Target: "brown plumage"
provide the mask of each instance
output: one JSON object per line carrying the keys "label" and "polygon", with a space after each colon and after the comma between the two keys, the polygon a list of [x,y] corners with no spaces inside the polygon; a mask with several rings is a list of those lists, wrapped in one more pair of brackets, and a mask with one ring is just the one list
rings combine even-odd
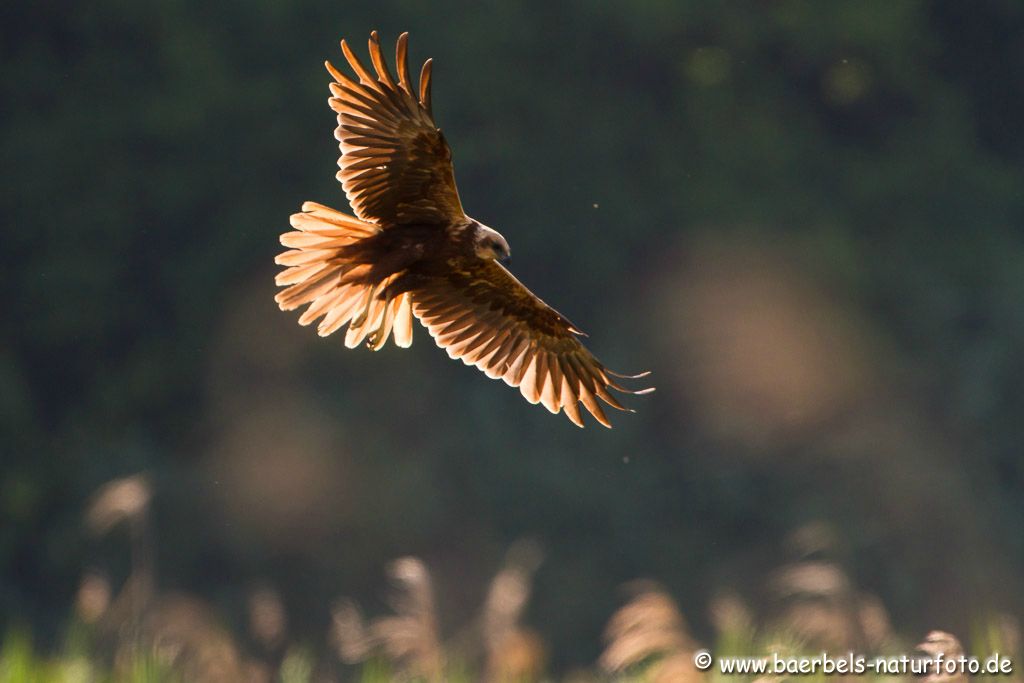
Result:
{"label": "brown plumage", "polygon": [[432,118],[430,94],[431,60],[422,67],[418,88],[413,87],[407,64],[407,33],[397,39],[397,79],[388,71],[376,31],[368,41],[373,72],[364,66],[343,39],[340,47],[357,78],[353,79],[326,63],[332,77],[330,106],[338,115],[337,137],[342,153],[337,176],[357,218],[308,201],[290,220],[295,231],[281,235],[281,243],[290,249],[277,257],[276,263],[289,267],[277,276],[277,285],[288,286],[275,297],[283,311],[310,304],[298,321],[305,326],[322,317],[317,330],[323,337],[348,324],[344,343],[351,348],[364,341],[375,351],[392,335],[400,348],[411,345],[414,315],[448,354],[518,388],[529,403],[541,403],[554,414],[562,410],[571,421],[582,427],[580,403],[603,425],[611,427],[598,399],[619,410],[627,410],[609,390],[638,394],[650,392],[628,390],[615,380],[643,377],[618,375],[605,368],[576,338],[582,333],[569,321],[534,295],[498,262],[508,258],[509,247],[502,235],[464,214],[455,183],[450,148]]}

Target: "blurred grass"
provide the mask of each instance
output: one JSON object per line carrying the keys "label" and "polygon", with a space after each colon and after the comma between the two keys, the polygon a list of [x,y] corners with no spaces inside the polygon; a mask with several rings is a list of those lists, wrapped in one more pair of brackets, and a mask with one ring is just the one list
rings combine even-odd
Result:
{"label": "blurred grass", "polygon": [[64,647],[57,653],[49,654],[38,651],[33,644],[32,637],[27,628],[13,627],[5,634],[0,652],[0,683],[95,683],[121,681],[164,683],[177,683],[183,679],[155,653],[143,650],[131,660],[121,675],[116,676],[95,652],[89,648],[81,624],[71,626]]}
{"label": "blurred grass", "polygon": [[[150,505],[155,485],[143,474],[110,481],[96,491],[85,516],[93,533],[100,538],[124,527],[132,561],[126,578],[116,583],[104,571],[84,570],[72,611],[56,647],[37,647],[28,625],[10,626],[0,648],[0,683],[48,682],[166,682],[329,683],[336,680],[519,683],[556,680],[550,663],[560,660],[529,619],[536,576],[546,557],[541,543],[527,537],[510,545],[471,616],[456,626],[440,618],[451,595],[437,588],[445,572],[416,556],[403,556],[386,565],[391,584],[386,614],[365,615],[358,602],[346,597],[329,602],[330,625],[319,639],[291,626],[288,600],[267,580],[248,587],[248,623],[224,621],[224,608],[191,594],[163,589],[155,567]],[[756,677],[697,671],[693,663],[694,652],[709,646],[715,658],[729,657],[842,655],[852,652],[870,657],[906,655],[926,646],[958,654],[962,647],[957,637],[936,631],[921,639],[893,627],[888,608],[878,596],[863,589],[845,567],[834,528],[819,521],[796,528],[781,540],[792,558],[758,578],[764,594],[760,601],[729,591],[706,598],[708,635],[697,635],[670,590],[656,581],[641,578],[625,585],[623,603],[606,619],[601,657],[584,668],[558,673],[564,683],[726,683],[747,683]],[[1007,613],[979,614],[966,634],[972,651],[980,660],[995,652],[1016,656],[1021,651],[1019,622]],[[925,677],[919,683],[966,683],[966,679]],[[871,674],[857,677],[871,681],[915,679]],[[758,680],[776,682],[787,677],[767,675]],[[805,681],[825,681],[823,675],[799,677]]]}
{"label": "blurred grass", "polygon": [[[524,683],[559,680],[568,683],[751,683],[756,680],[777,682],[790,679],[814,683],[855,678],[866,683],[894,683],[898,681],[952,682],[966,679],[883,675],[872,672],[850,677],[820,674],[795,676],[777,675],[723,675],[716,664],[721,657],[751,657],[777,655],[784,657],[815,657],[826,650],[811,645],[801,633],[778,628],[752,629],[734,622],[730,630],[719,632],[710,648],[716,663],[709,672],[698,672],[692,665],[693,651],[686,647],[676,652],[652,650],[614,672],[596,663],[591,669],[577,669],[559,679],[547,674],[536,676],[492,676],[472,669],[459,661],[450,661],[440,677],[420,676],[391,665],[385,657],[374,656],[346,676],[331,672],[332,666],[324,666],[322,655],[306,645],[293,645],[288,649],[276,672],[250,670],[240,678],[218,676],[191,678],[182,675],[158,650],[136,649],[133,656],[112,666],[100,652],[89,647],[88,630],[75,621],[61,650],[47,654],[34,647],[28,628],[14,627],[7,631],[0,649],[0,683],[176,683],[180,681],[278,681],[282,683],[324,683],[334,681],[354,681],[358,683],[435,683],[442,680],[446,683]],[[999,618],[980,618],[972,634],[973,647],[967,654],[982,660],[997,652],[1010,657],[1016,665],[1020,653],[1014,632]],[[916,652],[910,641],[892,641],[880,650],[860,655],[893,657]],[[1016,667],[1010,676],[977,675],[969,678],[976,683],[1012,683],[1022,680]],[[845,656],[848,650],[828,650],[830,656]]]}

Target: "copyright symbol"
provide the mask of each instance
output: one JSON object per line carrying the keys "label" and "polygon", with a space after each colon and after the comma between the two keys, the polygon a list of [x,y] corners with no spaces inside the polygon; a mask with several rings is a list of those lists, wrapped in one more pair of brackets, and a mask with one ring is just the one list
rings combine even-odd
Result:
{"label": "copyright symbol", "polygon": [[713,661],[711,653],[707,650],[702,649],[694,653],[694,663],[697,669],[701,671],[705,671],[711,668]]}

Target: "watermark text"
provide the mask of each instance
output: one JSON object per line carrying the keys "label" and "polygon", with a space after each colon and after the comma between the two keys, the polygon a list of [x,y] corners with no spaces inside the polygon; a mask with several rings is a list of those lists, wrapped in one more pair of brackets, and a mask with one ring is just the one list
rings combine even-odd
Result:
{"label": "watermark text", "polygon": [[850,652],[844,655],[832,655],[824,652],[814,656],[786,656],[775,653],[762,657],[721,657],[716,659],[708,650],[700,650],[694,653],[694,664],[698,670],[707,671],[716,668],[722,675],[857,675],[870,674],[899,676],[904,675],[1008,675],[1013,673],[1013,663],[1009,657],[997,652],[983,658],[966,655],[903,655],[870,657]]}

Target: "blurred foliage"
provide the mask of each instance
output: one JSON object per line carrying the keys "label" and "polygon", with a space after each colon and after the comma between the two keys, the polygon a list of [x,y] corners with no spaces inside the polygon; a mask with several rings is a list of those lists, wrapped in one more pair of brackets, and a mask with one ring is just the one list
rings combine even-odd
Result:
{"label": "blurred foliage", "polygon": [[[45,642],[55,639],[85,568],[125,577],[132,561],[123,538],[90,536],[83,519],[91,493],[111,479],[146,471],[154,489],[152,522],[159,582],[204,596],[232,626],[243,620],[246,588],[264,579],[279,587],[296,631],[322,637],[336,595],[378,599],[382,565],[411,552],[435,566],[444,628],[476,606],[507,543],[527,534],[547,549],[528,618],[550,645],[556,668],[593,660],[619,584],[642,575],[669,585],[701,634],[708,595],[738,589],[757,604],[767,571],[794,558],[783,537],[818,519],[835,529],[837,554],[858,582],[882,596],[903,629],[964,628],[977,611],[1022,609],[1024,489],[1024,306],[1024,93],[1024,6],[1011,0],[904,2],[411,3],[123,1],[15,2],[0,11],[3,245],[0,263],[14,290],[0,313],[0,617],[30,623]],[[652,369],[659,391],[607,430],[577,430],[439,353],[421,328],[411,351],[351,352],[300,327],[272,303],[277,237],[304,199],[346,207],[334,179],[336,150],[322,59],[339,60],[342,35],[358,45],[373,27],[389,40],[408,29],[413,60],[435,57],[435,112],[454,150],[459,188],[469,212],[509,237],[521,279],[590,332],[590,347],[614,369]]]}

